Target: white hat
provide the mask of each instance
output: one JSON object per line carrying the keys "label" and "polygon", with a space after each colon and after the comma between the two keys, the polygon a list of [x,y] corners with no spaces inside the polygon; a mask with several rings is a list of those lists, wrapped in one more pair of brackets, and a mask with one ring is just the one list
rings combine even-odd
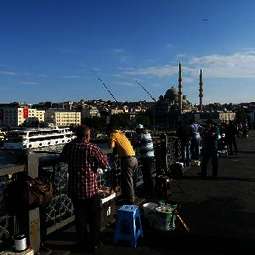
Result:
{"label": "white hat", "polygon": [[138,124],[136,128],[137,129],[144,129],[144,126],[142,124]]}

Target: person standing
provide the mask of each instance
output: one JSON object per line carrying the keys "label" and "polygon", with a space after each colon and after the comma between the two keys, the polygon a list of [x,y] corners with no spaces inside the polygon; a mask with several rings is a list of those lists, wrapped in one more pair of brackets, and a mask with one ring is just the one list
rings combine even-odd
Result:
{"label": "person standing", "polygon": [[135,152],[131,143],[124,133],[122,131],[118,130],[114,130],[112,126],[109,125],[107,128],[107,132],[109,136],[109,147],[112,149],[116,149],[121,161],[121,190],[123,201],[123,203],[132,204],[133,204],[135,200],[134,183],[133,177],[134,173],[138,166],[138,162],[136,157]]}
{"label": "person standing", "polygon": [[188,167],[190,164],[191,159],[190,161],[191,137],[191,127],[188,125],[183,122],[185,121],[180,121],[178,124],[178,126],[176,132],[177,137],[180,139],[181,147],[181,160],[184,164],[184,165]]}
{"label": "person standing", "polygon": [[218,144],[219,132],[217,128],[210,119],[207,122],[207,126],[204,131],[203,133],[202,140],[202,156],[201,169],[201,173],[202,177],[206,177],[207,175],[207,169],[208,163],[210,159],[212,160],[213,176],[213,177],[217,177],[218,175]]}
{"label": "person standing", "polygon": [[191,125],[191,144],[190,148],[191,152],[191,159],[194,160],[199,160],[200,153],[200,149],[201,137],[200,133],[202,128],[198,123],[194,122]]}
{"label": "person standing", "polygon": [[150,133],[146,130],[145,130],[143,125],[139,124],[136,128],[137,138],[136,145],[140,153],[142,169],[144,188],[145,194],[149,196],[150,198],[153,194],[154,190],[153,175],[152,177],[154,166],[154,150],[152,138]]}
{"label": "person standing", "polygon": [[[99,167],[105,169],[108,165],[108,161],[106,155],[94,144],[90,143],[90,138],[91,132],[89,128],[84,126],[79,126],[76,131],[77,138],[64,146],[63,151],[61,156],[64,162],[68,163],[69,181],[68,186],[69,194],[73,202],[76,221],[76,228],[79,242],[82,247],[87,244],[87,248],[92,251],[96,248],[99,243],[99,215],[100,211],[99,204],[98,188],[97,179],[98,175],[97,171]],[[89,226],[89,233],[87,230],[87,226]]]}
{"label": "person standing", "polygon": [[230,121],[228,125],[227,126],[226,131],[227,141],[229,149],[230,155],[233,155],[233,147],[234,145],[234,150],[236,155],[238,151],[237,147],[236,138],[237,132],[237,128],[233,121]]}

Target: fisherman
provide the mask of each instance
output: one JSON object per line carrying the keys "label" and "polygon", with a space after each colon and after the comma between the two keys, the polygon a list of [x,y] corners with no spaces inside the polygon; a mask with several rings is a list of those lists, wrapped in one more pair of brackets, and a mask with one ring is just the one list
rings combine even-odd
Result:
{"label": "fisherman", "polygon": [[128,204],[134,204],[135,198],[134,185],[133,176],[138,166],[138,162],[136,157],[135,152],[131,143],[124,133],[122,131],[118,130],[114,130],[114,128],[109,124],[107,128],[107,133],[109,136],[109,146],[111,149],[115,149],[119,156],[121,161],[121,186],[122,198],[122,202]]}
{"label": "fisherman", "polygon": [[233,147],[234,145],[234,149],[236,155],[238,151],[237,147],[236,138],[237,132],[238,134],[237,128],[233,121],[230,121],[226,128],[226,137],[227,141],[230,154],[231,155],[233,155]]}
{"label": "fisherman", "polygon": [[[70,196],[73,202],[76,222],[76,229],[77,231],[79,244],[81,248],[87,245],[88,250],[93,252],[98,246],[99,242],[99,212],[100,212],[97,180],[98,174],[97,172],[99,168],[103,169],[107,168],[108,164],[107,156],[103,154],[99,147],[94,144],[90,143],[91,132],[89,128],[84,126],[77,127],[76,134],[77,138],[64,146],[61,158],[68,164],[69,180],[69,190]],[[87,224],[89,227],[90,232],[87,232]]]}
{"label": "fisherman", "polygon": [[194,160],[199,160],[200,152],[201,135],[200,135],[202,128],[202,126],[195,121],[191,124],[191,144],[190,148],[191,152],[191,159]]}
{"label": "fisherman", "polygon": [[153,196],[154,190],[153,176],[152,176],[154,168],[154,150],[152,138],[150,133],[146,130],[142,124],[138,124],[136,128],[137,138],[136,142],[136,146],[138,149],[140,153],[142,169],[143,176],[144,188],[145,194],[149,197]]}
{"label": "fisherman", "polygon": [[202,141],[202,154],[201,173],[202,177],[206,177],[207,175],[207,166],[210,159],[212,160],[213,173],[213,177],[217,177],[218,173],[218,157],[217,153],[218,147],[219,131],[217,127],[213,124],[212,120],[209,119],[207,122],[207,126],[203,132]]}
{"label": "fisherman", "polygon": [[190,126],[185,124],[184,121],[179,121],[178,124],[176,132],[176,135],[179,137],[181,145],[181,160],[184,164],[184,165],[188,167],[190,164],[190,155],[191,137],[191,130]]}

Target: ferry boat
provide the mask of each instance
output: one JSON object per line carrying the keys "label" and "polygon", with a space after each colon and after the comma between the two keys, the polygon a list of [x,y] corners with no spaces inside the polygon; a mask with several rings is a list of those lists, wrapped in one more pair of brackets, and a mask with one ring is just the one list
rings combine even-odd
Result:
{"label": "ferry boat", "polygon": [[33,149],[44,147],[54,146],[64,144],[69,142],[75,138],[75,136],[72,131],[68,128],[43,128],[35,129],[29,128],[31,129],[13,130],[8,132],[7,135],[6,140],[3,145],[3,148],[6,149],[20,150]]}

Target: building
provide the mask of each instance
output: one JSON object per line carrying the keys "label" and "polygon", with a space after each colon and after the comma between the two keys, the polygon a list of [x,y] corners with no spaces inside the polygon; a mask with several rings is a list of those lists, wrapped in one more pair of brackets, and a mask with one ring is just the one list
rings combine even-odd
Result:
{"label": "building", "polygon": [[100,117],[100,113],[97,107],[93,106],[88,106],[84,107],[81,111],[81,116],[82,120],[86,118],[89,118]]}
{"label": "building", "polygon": [[216,122],[225,123],[229,123],[230,121],[234,121],[236,116],[236,113],[229,111],[224,112],[219,111],[216,111],[212,112],[204,112],[192,113],[193,115],[193,119],[196,121],[203,123],[210,119]]}
{"label": "building", "polygon": [[110,112],[111,110],[111,115],[122,114],[124,113],[124,110],[123,109],[118,107],[113,107],[115,108],[111,108]]}
{"label": "building", "polygon": [[[179,105],[180,105],[178,92],[176,88],[172,86],[171,88],[167,90],[164,96],[162,94],[159,98],[159,99],[154,106],[152,110],[155,119],[155,123],[157,128],[175,128],[180,117],[180,112]],[[183,112],[187,112],[191,111],[191,104],[187,99],[186,95],[182,95],[181,106],[182,113]]]}
{"label": "building", "polygon": [[44,122],[45,118],[45,111],[43,110],[39,110],[32,108],[28,106],[21,106],[18,104],[6,104],[4,105],[0,105],[0,126],[11,127],[17,127],[22,125],[25,121],[26,120],[30,118],[34,118],[38,119],[39,122]]}
{"label": "building", "polygon": [[73,125],[80,125],[81,123],[81,112],[73,111],[67,111],[63,109],[50,109],[46,111],[45,116],[45,122],[49,123],[47,124],[52,124],[59,127],[65,127]]}

